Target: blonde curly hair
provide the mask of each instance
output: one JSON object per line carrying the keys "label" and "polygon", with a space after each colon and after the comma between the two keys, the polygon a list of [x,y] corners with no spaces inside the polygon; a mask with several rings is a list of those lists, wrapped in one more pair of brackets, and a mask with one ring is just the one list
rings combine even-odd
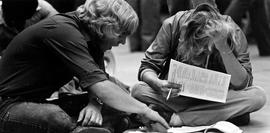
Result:
{"label": "blonde curly hair", "polygon": [[129,35],[133,33],[137,29],[138,25],[138,17],[134,10],[133,9],[126,1],[122,0],[86,0],[85,4],[81,5],[77,10],[79,12],[79,16],[82,20],[88,27],[88,28],[99,36],[102,37],[116,38],[121,34]]}
{"label": "blonde curly hair", "polygon": [[210,54],[213,52],[214,46],[213,42],[211,42],[213,36],[208,33],[210,29],[206,28],[210,21],[218,21],[222,22],[222,26],[226,26],[229,27],[227,32],[229,44],[228,44],[233,52],[235,50],[236,46],[240,45],[239,40],[236,35],[233,29],[230,28],[233,27],[233,26],[223,20],[221,16],[216,9],[208,4],[202,4],[197,7],[190,15],[188,19],[187,19],[185,23],[186,23],[183,29],[185,29],[180,36],[179,41],[179,45],[177,49],[178,55],[177,54],[177,59],[192,65],[192,58],[198,56]]}

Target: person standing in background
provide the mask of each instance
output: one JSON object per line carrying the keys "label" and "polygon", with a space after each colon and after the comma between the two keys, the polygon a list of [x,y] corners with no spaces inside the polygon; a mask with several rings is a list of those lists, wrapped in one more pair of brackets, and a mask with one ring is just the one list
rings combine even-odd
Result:
{"label": "person standing in background", "polygon": [[130,42],[130,46],[129,47],[131,52],[142,51],[144,52],[149,46],[154,39],[161,25],[161,19],[160,15],[161,5],[161,1],[159,0],[126,0],[134,9],[138,15],[139,19],[139,26],[135,33],[129,37]]}
{"label": "person standing in background", "polygon": [[[230,4],[229,5],[225,11],[224,14],[231,16],[232,19],[239,25],[241,25],[241,19],[242,21],[244,15],[248,12],[250,17],[249,21],[251,28],[252,35],[253,35],[256,41],[260,57],[261,56],[270,56],[270,25],[268,19],[267,12],[267,0],[231,0]],[[219,1],[221,0],[216,0]]]}
{"label": "person standing in background", "polygon": [[167,4],[170,16],[174,15],[175,14],[179,11],[183,11],[188,10],[191,8],[191,4],[190,0],[167,0]]}

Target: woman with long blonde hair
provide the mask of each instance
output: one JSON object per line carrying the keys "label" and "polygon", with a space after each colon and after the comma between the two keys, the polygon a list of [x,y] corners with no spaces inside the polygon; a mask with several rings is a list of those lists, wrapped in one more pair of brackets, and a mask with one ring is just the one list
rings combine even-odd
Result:
{"label": "woman with long blonde hair", "polygon": [[[198,4],[195,9],[179,12],[173,16],[165,20],[156,38],[145,53],[145,56],[142,60],[138,75],[141,82],[135,85],[132,89],[132,95],[139,100],[146,103],[159,112],[167,121],[172,126],[195,126],[210,125],[220,121],[228,120],[238,125],[248,124],[250,119],[249,114],[260,109],[264,106],[266,100],[266,96],[262,88],[252,84],[253,79],[250,59],[247,49],[248,47],[246,39],[242,31],[232,20],[229,16],[221,15],[214,6],[208,3]],[[202,68],[229,74],[231,77],[226,103],[219,103],[182,96],[177,94],[181,88],[180,84],[168,82],[167,78],[169,69],[168,65],[171,59],[184,63]]]}

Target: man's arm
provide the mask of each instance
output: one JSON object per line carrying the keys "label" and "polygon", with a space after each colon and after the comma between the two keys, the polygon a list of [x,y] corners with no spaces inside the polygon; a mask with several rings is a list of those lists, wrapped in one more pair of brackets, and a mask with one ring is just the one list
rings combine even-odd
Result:
{"label": "man's arm", "polygon": [[154,111],[147,106],[143,103],[139,101],[132,97],[127,93],[115,84],[108,80],[103,80],[105,81],[98,82],[94,84],[87,88],[88,92],[96,94],[103,102],[109,106],[118,110],[130,113],[134,113],[145,116],[147,118],[153,121],[159,122],[160,123],[164,126],[168,128],[169,127],[167,123],[162,117],[158,115],[158,113]]}
{"label": "man's arm", "polygon": [[87,88],[87,90],[97,95],[103,102],[112,107],[116,109],[131,113],[136,113],[141,114],[145,113],[144,111],[148,108],[146,105],[138,101],[133,98],[119,87],[115,84],[108,80],[103,81],[99,82],[98,82]]}

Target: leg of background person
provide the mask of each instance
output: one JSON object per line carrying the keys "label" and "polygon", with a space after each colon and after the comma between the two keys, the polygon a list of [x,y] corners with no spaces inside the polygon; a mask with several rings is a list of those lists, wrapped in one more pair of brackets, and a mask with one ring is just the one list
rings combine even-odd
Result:
{"label": "leg of background person", "polygon": [[269,27],[270,25],[270,0],[266,0],[265,3],[266,11]]}
{"label": "leg of background person", "polygon": [[189,1],[191,0],[167,0],[168,9],[171,16],[178,12],[179,11],[183,11],[188,10],[190,9],[190,5]]}
{"label": "leg of background person", "polygon": [[62,13],[69,12],[74,10],[74,6],[75,0],[45,0],[48,2],[59,12]]}
{"label": "leg of background person", "polygon": [[241,26],[241,22],[242,18],[247,11],[248,11],[251,6],[256,0],[232,0],[229,6],[226,10],[224,14],[231,16],[232,19],[240,26]]}
{"label": "leg of background person", "polygon": [[160,14],[161,8],[161,1],[159,0],[140,0],[141,22],[141,30],[140,34],[141,38],[141,43],[142,51],[146,51],[146,50],[152,42],[154,39],[160,28],[161,24],[161,18]]}
{"label": "leg of background person", "polygon": [[139,25],[137,29],[133,34],[129,36],[129,43],[130,43],[129,47],[131,52],[141,51],[142,50],[141,45],[141,39],[140,35],[141,29],[141,20],[142,22],[140,11],[140,0],[126,0],[132,7],[136,12],[138,16],[139,20]]}
{"label": "leg of background person", "polygon": [[253,34],[257,43],[258,48],[260,57],[261,56],[270,56],[270,37],[269,39],[270,33],[270,28],[267,17],[266,9],[264,4],[265,2],[265,0],[255,0],[249,11],[250,17],[250,22]]}
{"label": "leg of background person", "polygon": [[229,6],[232,0],[217,0],[215,1],[219,10],[221,14],[224,14],[226,10]]}

